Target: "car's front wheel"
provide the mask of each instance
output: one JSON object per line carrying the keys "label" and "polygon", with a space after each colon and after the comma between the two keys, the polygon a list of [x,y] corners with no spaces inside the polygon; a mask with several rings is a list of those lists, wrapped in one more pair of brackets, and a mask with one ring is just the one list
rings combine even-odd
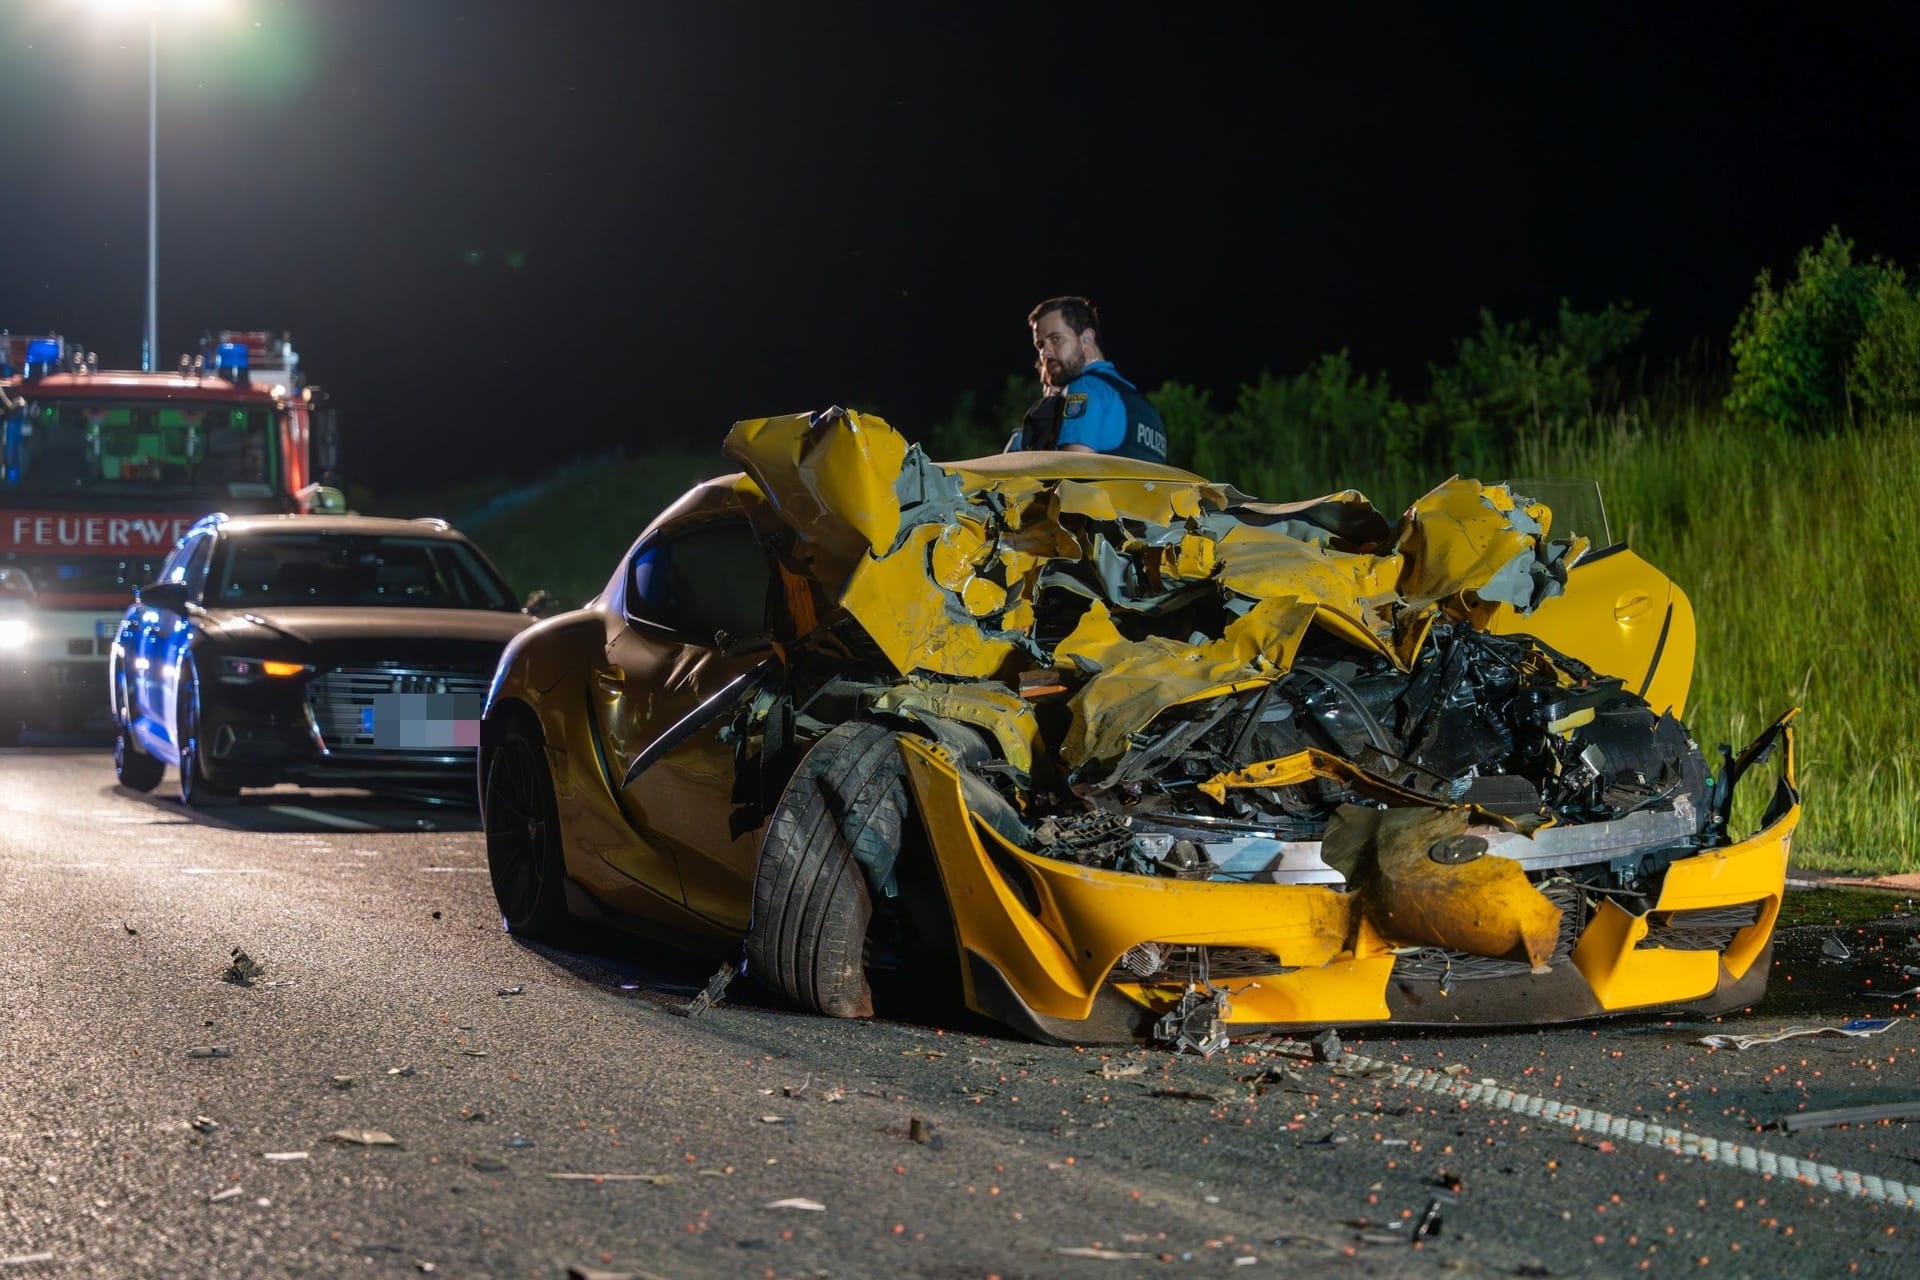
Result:
{"label": "car's front wheel", "polygon": [[916,829],[896,732],[876,724],[851,722],[837,726],[812,747],[783,792],[768,825],[755,882],[753,915],[746,942],[748,973],[804,1008],[839,1017],[864,1017],[873,1014],[873,993],[867,972],[874,905],[862,864],[890,867]]}
{"label": "car's front wheel", "polygon": [[201,738],[201,705],[196,671],[189,664],[182,671],[175,724],[178,741],[178,766],[180,797],[183,804],[193,809],[230,803],[237,794],[237,788],[208,781],[202,761],[203,745]]}
{"label": "car's front wheel", "polygon": [[490,758],[484,784],[485,835],[490,876],[505,927],[510,933],[536,940],[554,937],[566,920],[563,851],[551,777],[542,744],[526,726],[510,723]]}
{"label": "car's front wheel", "polygon": [[142,751],[134,741],[130,728],[133,712],[123,677],[116,682],[114,764],[117,781],[122,785],[138,792],[151,792],[160,782],[164,773],[164,763]]}

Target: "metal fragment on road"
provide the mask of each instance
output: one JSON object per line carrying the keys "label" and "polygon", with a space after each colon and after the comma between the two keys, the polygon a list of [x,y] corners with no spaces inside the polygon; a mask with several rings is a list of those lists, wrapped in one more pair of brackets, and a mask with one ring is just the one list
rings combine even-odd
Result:
{"label": "metal fragment on road", "polygon": [[1699,1038],[1696,1043],[1709,1047],[1742,1050],[1798,1037],[1834,1034],[1851,1037],[1869,1036],[1887,1030],[1896,1020],[1888,1018],[1856,1018],[1836,1026],[1818,1026],[1802,1025],[1787,1027],[1775,1032],[1746,1035],[1716,1033]]}
{"label": "metal fragment on road", "polygon": [[1156,1022],[1153,1035],[1156,1039],[1176,1049],[1197,1053],[1205,1059],[1227,1046],[1229,1038],[1224,1025],[1231,1011],[1228,993],[1209,984],[1189,984],[1177,1005]]}
{"label": "metal fragment on road", "polygon": [[216,1203],[239,1197],[244,1193],[242,1187],[235,1185],[211,1194],[208,1199],[208,1203]]}
{"label": "metal fragment on road", "polygon": [[1852,951],[1835,935],[1826,935],[1822,937],[1821,948],[1823,957],[1839,961],[1845,961],[1852,958]]}
{"label": "metal fragment on road", "polygon": [[685,1010],[685,1016],[696,1018],[721,1002],[728,987],[738,972],[737,966],[730,963],[724,965],[713,974],[701,992],[697,993]]}
{"label": "metal fragment on road", "polygon": [[763,1207],[770,1209],[789,1209],[819,1212],[824,1212],[826,1206],[820,1202],[798,1197],[792,1197],[766,1203]]}
{"label": "metal fragment on road", "polygon": [[498,988],[496,994],[501,997],[517,996],[524,994],[524,985],[516,985],[511,987]]}
{"label": "metal fragment on road", "polygon": [[207,1059],[232,1057],[234,1050],[228,1046],[193,1046],[188,1049],[187,1054],[189,1058]]}
{"label": "metal fragment on road", "polygon": [[1153,1255],[1139,1251],[1127,1251],[1083,1246],[1055,1247],[1052,1252],[1059,1256],[1085,1259],[1118,1261],[1125,1260],[1149,1260]]}
{"label": "metal fragment on road", "polygon": [[340,1129],[327,1134],[328,1139],[355,1145],[372,1146],[400,1145],[398,1140],[384,1130],[360,1129]]}
{"label": "metal fragment on road", "polygon": [[269,1161],[282,1162],[309,1160],[310,1153],[306,1151],[286,1151],[284,1152],[264,1152],[262,1158]]}
{"label": "metal fragment on road", "polygon": [[1849,1124],[1867,1124],[1885,1120],[1920,1120],[1920,1101],[1905,1102],[1885,1103],[1789,1114],[1774,1122],[1773,1126],[1790,1133],[1810,1129]]}
{"label": "metal fragment on road", "polygon": [[220,1127],[217,1121],[203,1115],[196,1115],[189,1123],[191,1128],[202,1133],[211,1133]]}

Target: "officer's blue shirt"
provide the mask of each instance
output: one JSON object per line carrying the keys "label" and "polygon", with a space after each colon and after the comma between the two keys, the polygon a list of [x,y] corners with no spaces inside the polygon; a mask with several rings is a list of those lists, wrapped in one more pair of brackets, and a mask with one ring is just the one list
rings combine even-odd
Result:
{"label": "officer's blue shirt", "polygon": [[1109,452],[1120,448],[1127,440],[1129,425],[1124,401],[1118,389],[1103,379],[1091,375],[1096,371],[1125,383],[1131,389],[1134,385],[1119,375],[1111,361],[1101,360],[1089,363],[1083,372],[1068,383],[1063,392],[1065,399],[1057,448],[1080,444],[1097,452]]}

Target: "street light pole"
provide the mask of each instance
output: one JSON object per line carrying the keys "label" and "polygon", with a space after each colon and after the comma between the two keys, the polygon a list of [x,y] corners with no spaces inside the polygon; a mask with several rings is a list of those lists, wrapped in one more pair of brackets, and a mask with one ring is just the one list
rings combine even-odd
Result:
{"label": "street light pole", "polygon": [[159,21],[158,6],[153,6],[150,12],[149,49],[149,155],[148,178],[148,261],[145,318],[141,367],[143,371],[152,371],[157,337],[157,48]]}

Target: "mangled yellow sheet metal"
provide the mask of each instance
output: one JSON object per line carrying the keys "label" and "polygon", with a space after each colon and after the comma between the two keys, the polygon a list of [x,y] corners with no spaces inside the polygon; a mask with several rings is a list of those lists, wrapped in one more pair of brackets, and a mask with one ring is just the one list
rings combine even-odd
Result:
{"label": "mangled yellow sheet metal", "polygon": [[[876,417],[835,410],[740,422],[725,442],[782,534],[781,563],[816,584],[839,657],[866,655],[865,713],[924,728],[901,741],[902,764],[950,913],[970,1005],[1038,1035],[1093,1039],[1123,1024],[1193,1048],[1214,1044],[1221,1027],[1365,1021],[1531,1021],[1654,1006],[1719,1007],[1757,992],[1798,810],[1788,716],[1717,779],[1680,723],[1695,640],[1684,595],[1629,552],[1585,562],[1585,538],[1551,539],[1552,512],[1505,485],[1450,478],[1389,523],[1355,492],[1278,506],[1171,468],[1091,454],[1029,454],[936,466]],[[1742,841],[1725,830],[1732,784],[1777,743],[1783,760],[1777,798],[1760,832]],[[882,899],[894,893],[892,856],[865,853],[862,864]]]}

